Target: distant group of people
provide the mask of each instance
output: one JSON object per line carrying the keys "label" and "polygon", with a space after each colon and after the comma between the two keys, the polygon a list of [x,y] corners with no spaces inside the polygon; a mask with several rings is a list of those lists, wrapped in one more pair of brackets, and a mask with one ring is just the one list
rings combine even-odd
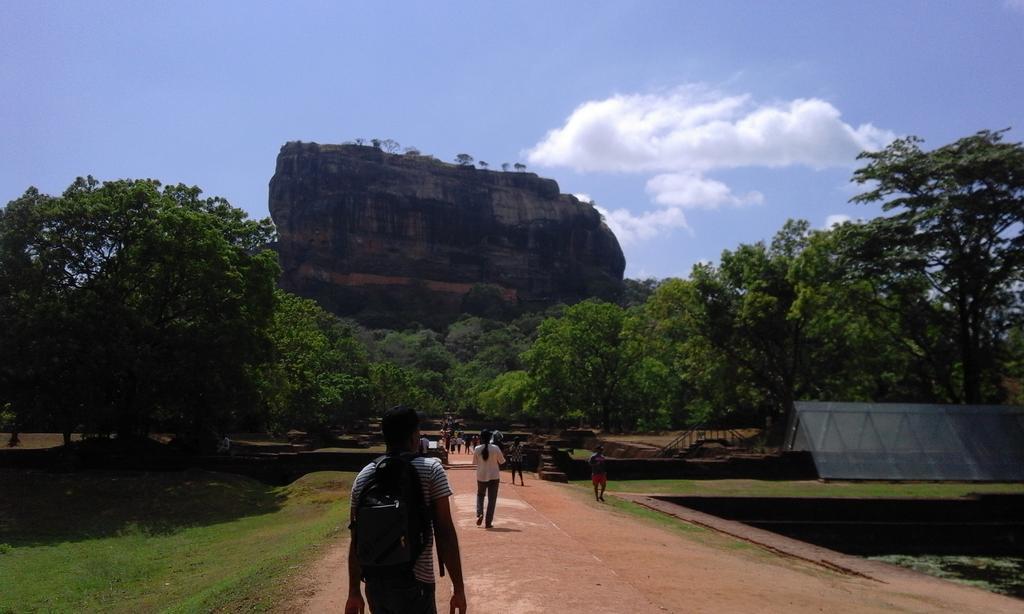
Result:
{"label": "distant group of people", "polygon": [[[484,442],[484,431],[479,434],[468,434],[461,430],[457,430],[453,423],[448,422],[447,418],[441,430],[441,435],[437,445],[445,450],[450,454],[463,454],[470,455],[474,453],[474,450]],[[426,448],[424,448],[422,453],[426,453]]]}

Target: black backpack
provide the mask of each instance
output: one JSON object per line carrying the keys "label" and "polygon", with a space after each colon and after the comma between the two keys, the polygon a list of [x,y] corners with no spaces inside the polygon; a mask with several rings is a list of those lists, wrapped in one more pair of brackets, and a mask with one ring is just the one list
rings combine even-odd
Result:
{"label": "black backpack", "polygon": [[355,542],[357,558],[360,563],[364,578],[391,577],[411,574],[416,561],[425,549],[432,529],[428,509],[425,503],[417,470],[411,461],[417,454],[388,455],[375,459],[373,473],[361,492],[356,507],[353,538]]}

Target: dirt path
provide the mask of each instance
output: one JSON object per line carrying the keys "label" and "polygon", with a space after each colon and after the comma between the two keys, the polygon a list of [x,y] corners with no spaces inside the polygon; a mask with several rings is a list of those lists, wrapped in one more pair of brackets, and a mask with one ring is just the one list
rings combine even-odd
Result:
{"label": "dirt path", "polygon": [[[489,614],[555,612],[596,614],[613,613],[710,612],[1024,612],[1024,602],[878,564],[871,579],[844,574],[798,559],[781,555],[706,529],[678,531],[632,517],[571,487],[540,481],[528,474],[525,486],[512,486],[503,472],[494,529],[488,530],[475,526],[475,476],[466,457],[455,457],[449,476],[454,490],[453,511],[459,533],[470,611]],[[329,549],[324,559],[297,585],[299,609],[309,613],[341,612],[347,592],[345,572],[346,541]],[[447,613],[452,584],[445,578],[438,581],[438,612]]]}

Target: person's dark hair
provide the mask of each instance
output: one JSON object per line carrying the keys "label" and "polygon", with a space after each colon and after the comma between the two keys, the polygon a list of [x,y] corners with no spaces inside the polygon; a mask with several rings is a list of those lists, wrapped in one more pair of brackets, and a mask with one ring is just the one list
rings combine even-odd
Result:
{"label": "person's dark hair", "polygon": [[480,440],[483,447],[482,454],[482,458],[487,461],[489,457],[489,448],[491,436],[491,431],[487,429],[483,429],[480,434]]}
{"label": "person's dark hair", "polygon": [[411,435],[415,432],[419,425],[419,417],[415,410],[407,406],[399,405],[386,410],[381,422],[382,430],[385,441],[389,449],[401,449],[407,446]]}

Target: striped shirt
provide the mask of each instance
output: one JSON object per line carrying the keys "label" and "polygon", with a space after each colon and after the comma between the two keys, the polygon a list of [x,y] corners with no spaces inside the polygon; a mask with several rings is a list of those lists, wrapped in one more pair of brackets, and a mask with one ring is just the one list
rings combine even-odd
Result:
{"label": "striped shirt", "polygon": [[[432,506],[435,501],[453,495],[440,459],[417,456],[411,461],[416,470],[428,509],[432,511]],[[426,583],[434,583],[433,552],[434,535],[432,526],[426,546],[414,565],[414,576],[418,581]],[[350,502],[350,518],[354,519],[356,514],[355,508],[363,489],[371,477],[374,471],[374,464],[370,463],[358,474],[353,484]]]}

